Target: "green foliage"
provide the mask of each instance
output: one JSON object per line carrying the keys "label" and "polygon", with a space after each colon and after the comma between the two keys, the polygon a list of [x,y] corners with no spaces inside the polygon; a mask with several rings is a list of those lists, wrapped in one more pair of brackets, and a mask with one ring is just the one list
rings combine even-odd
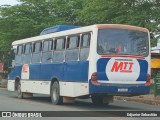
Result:
{"label": "green foliage", "polygon": [[151,41],[151,47],[153,47],[157,46],[157,39],[156,38],[152,38]]}
{"label": "green foliage", "polygon": [[80,18],[83,23],[87,25],[97,23],[114,23],[127,24],[145,27],[149,27],[151,23],[150,20],[157,19],[159,19],[159,15],[155,14],[155,12],[158,12],[159,7],[154,7],[160,5],[159,2],[155,2],[154,0],[99,0],[85,0],[84,5],[83,3],[83,8],[80,12],[79,18]]}
{"label": "green foliage", "polygon": [[[0,6],[0,43],[1,41],[0,47],[0,51],[4,50],[7,51],[10,49],[11,43],[15,40],[39,35],[39,34],[44,28],[61,24],[74,25],[78,25],[82,26],[86,25],[97,24],[97,23],[102,24],[102,23],[109,24],[115,23],[116,24],[127,24],[145,27],[149,29],[153,33],[157,34],[160,30],[156,27],[160,22],[160,0],[37,0],[39,1],[31,0],[16,0],[21,2],[21,4],[14,6]],[[155,39],[153,36],[151,43],[155,46]]]}
{"label": "green foliage", "polygon": [[11,43],[15,40],[26,38],[39,35],[39,34],[44,28],[61,24],[76,25],[76,20],[77,22],[76,15],[76,9],[80,9],[80,6],[78,5],[79,1],[69,0],[39,0],[38,2],[34,0],[18,0],[22,3],[20,5],[12,6],[1,6],[0,9],[0,26],[1,24],[0,31],[0,40],[1,44],[0,47],[0,51],[4,50],[8,51],[10,49]]}
{"label": "green foliage", "polygon": [[[83,2],[83,9],[79,11],[79,16],[78,14],[79,19],[83,25],[87,25],[99,23],[118,24],[127,24],[132,25],[149,28],[150,32],[155,34],[159,33],[159,29],[157,27],[160,22],[160,1],[158,0],[85,0],[85,2]],[[155,46],[157,44],[156,41],[157,41],[153,36],[151,39],[151,46]]]}

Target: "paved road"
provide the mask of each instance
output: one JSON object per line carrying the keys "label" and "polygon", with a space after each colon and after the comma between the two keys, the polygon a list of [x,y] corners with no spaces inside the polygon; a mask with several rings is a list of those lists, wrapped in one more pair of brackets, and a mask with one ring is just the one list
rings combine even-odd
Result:
{"label": "paved road", "polygon": [[[125,101],[119,101],[117,100],[110,104],[111,105],[95,106],[93,105],[90,100],[80,100],[78,98],[74,104],[52,105],[49,97],[45,97],[37,96],[37,95],[31,98],[25,99],[18,99],[15,92],[11,92],[4,88],[0,88],[0,111],[160,111],[160,106],[155,105],[151,105],[140,103],[131,102]],[[120,120],[119,116],[115,118],[109,118],[112,120]],[[95,120],[98,118],[94,118],[91,120]],[[127,119],[129,118],[123,118],[123,120]],[[105,118],[99,118],[100,120]],[[139,118],[143,120],[145,118]],[[152,120],[156,119],[158,120],[158,118],[155,118]],[[58,120],[59,120],[59,118],[55,118]],[[87,118],[87,120],[91,119],[89,118]],[[70,119],[71,120],[74,118]],[[106,118],[104,119],[106,120]],[[150,117],[149,119],[151,119]]]}

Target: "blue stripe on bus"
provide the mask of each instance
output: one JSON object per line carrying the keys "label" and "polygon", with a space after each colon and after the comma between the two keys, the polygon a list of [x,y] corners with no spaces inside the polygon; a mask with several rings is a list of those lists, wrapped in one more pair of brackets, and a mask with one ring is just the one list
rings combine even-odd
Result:
{"label": "blue stripe on bus", "polygon": [[64,76],[64,80],[68,81],[71,80],[75,81],[88,82],[88,77],[89,63],[88,61],[77,61],[79,62],[75,61],[77,62],[67,62],[65,63],[64,74],[65,72]]}
{"label": "blue stripe on bus", "polygon": [[[30,74],[29,79],[31,79],[36,80],[37,78],[37,80],[40,79],[40,75],[41,65],[42,64],[39,63],[35,64],[29,65],[29,68],[30,72],[29,70]],[[47,69],[46,68],[46,70],[47,70]]]}
{"label": "blue stripe on bus", "polygon": [[97,75],[98,79],[99,80],[108,80],[108,78],[106,74],[106,66],[108,62],[111,58],[102,58],[98,60],[97,63],[97,69],[98,77]]}
{"label": "blue stripe on bus", "polygon": [[140,74],[137,80],[138,81],[146,81],[147,79],[147,75],[148,71],[147,73],[148,69],[148,62],[145,60],[136,60],[139,62],[140,66]]}
{"label": "blue stripe on bus", "polygon": [[[60,80],[62,80],[64,77],[64,63],[62,62],[55,62],[53,63],[41,64],[41,69],[40,78],[38,79],[45,80],[50,80],[54,77]],[[32,76],[29,78],[32,79]]]}
{"label": "blue stripe on bus", "polygon": [[17,77],[21,78],[21,75],[22,65],[19,65],[15,66],[12,70],[9,75],[9,79],[13,80],[17,79],[15,78]]}
{"label": "blue stripe on bus", "polygon": [[[64,81],[81,82],[88,82],[88,74],[89,62],[87,61],[74,61],[70,62],[58,62],[42,64],[38,63],[39,64],[33,64],[29,65],[30,74],[29,77],[30,80],[50,80],[55,77],[56,78],[59,80]],[[14,80],[18,75],[21,79],[21,73],[22,65],[18,65],[20,66],[15,66],[14,70],[9,74],[9,78]]]}
{"label": "blue stripe on bus", "polygon": [[[88,63],[90,62],[86,61],[74,61],[70,62],[63,62],[65,63],[61,62],[62,63],[58,62],[46,64],[42,64],[41,67],[41,75],[40,73],[41,77],[39,77],[43,80],[50,80],[55,77],[56,78],[62,81],[66,81],[81,82],[87,82],[88,80],[88,68],[89,64]],[[29,78],[32,79],[32,76]]]}

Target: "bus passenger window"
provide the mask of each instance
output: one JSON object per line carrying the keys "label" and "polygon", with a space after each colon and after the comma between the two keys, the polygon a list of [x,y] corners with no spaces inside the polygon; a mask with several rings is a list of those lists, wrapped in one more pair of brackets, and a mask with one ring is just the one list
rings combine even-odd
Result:
{"label": "bus passenger window", "polygon": [[83,34],[81,39],[81,43],[80,54],[80,60],[86,60],[88,58],[89,54],[89,52],[90,40],[91,36],[90,33],[85,33],[87,34]]}
{"label": "bus passenger window", "polygon": [[70,48],[68,49],[73,49],[79,47],[79,36],[74,36],[72,37],[68,37],[67,42],[67,49]]}
{"label": "bus passenger window", "polygon": [[78,36],[71,36],[73,37],[68,37],[67,42],[67,48],[65,54],[65,60],[68,61],[74,61],[78,60],[79,45],[79,43],[80,37]]}
{"label": "bus passenger window", "polygon": [[57,39],[56,42],[56,48],[54,49],[59,50],[63,50],[65,46],[65,39],[63,38],[59,38],[61,39]]}
{"label": "bus passenger window", "polygon": [[60,39],[56,39],[54,42],[54,49],[55,49],[53,53],[53,62],[63,62],[64,58],[64,54],[65,42],[65,38],[58,38]]}
{"label": "bus passenger window", "polygon": [[33,53],[39,53],[41,50],[41,42],[36,42],[38,43],[34,43],[33,48]]}
{"label": "bus passenger window", "polygon": [[41,42],[37,42],[33,44],[33,52],[32,59],[32,63],[40,63],[41,54],[42,44]]}
{"label": "bus passenger window", "polygon": [[25,64],[29,64],[30,62],[31,56],[30,52],[31,54],[31,43],[27,44],[26,43],[24,50],[24,59],[23,60]]}
{"label": "bus passenger window", "polygon": [[49,41],[44,41],[43,44],[43,52],[44,52],[48,51]]}
{"label": "bus passenger window", "polygon": [[52,58],[52,51],[53,41],[51,40],[46,40],[48,41],[44,41],[43,44],[43,49],[42,58],[42,62],[51,62]]}
{"label": "bus passenger window", "polygon": [[21,64],[22,62],[22,57],[23,53],[22,55],[23,51],[23,45],[19,45],[17,48],[17,50],[15,58],[16,64]]}
{"label": "bus passenger window", "polygon": [[17,55],[21,55],[22,54],[23,46],[21,44],[19,47],[18,45],[17,54]]}
{"label": "bus passenger window", "polygon": [[81,46],[84,47],[88,47],[90,44],[90,34],[84,34],[83,36],[82,34],[82,39]]}

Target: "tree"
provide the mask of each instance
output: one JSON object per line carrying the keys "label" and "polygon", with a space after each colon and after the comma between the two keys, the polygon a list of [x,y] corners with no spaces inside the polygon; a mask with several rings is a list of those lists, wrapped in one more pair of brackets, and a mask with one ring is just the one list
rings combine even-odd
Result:
{"label": "tree", "polygon": [[75,11],[81,7],[81,6],[77,5],[80,3],[79,0],[76,1],[72,0],[52,0],[48,1],[44,0],[39,0],[38,2],[34,0],[18,0],[22,3],[21,4],[14,6],[4,6],[0,7],[0,26],[1,24],[0,33],[0,40],[2,44],[0,46],[0,51],[1,49],[5,50],[9,50],[11,44],[14,40],[26,38],[39,35],[39,34],[44,28],[61,24],[71,25],[75,25],[77,21],[76,17],[77,15]]}
{"label": "tree", "polygon": [[[39,0],[38,2],[34,0],[18,0],[22,3],[21,4],[14,6],[0,6],[0,43],[1,41],[0,48],[0,55],[1,53],[0,61],[4,63],[6,67],[7,66],[8,56],[8,51],[10,51],[11,47],[11,43],[16,40],[30,37],[39,35],[42,30],[47,27],[54,26],[60,24],[65,24],[72,25],[77,24],[76,13],[77,9],[80,9],[81,6],[78,5],[79,2],[72,0],[52,0],[54,1]],[[7,67],[4,68],[8,71]]]}
{"label": "tree", "polygon": [[39,34],[44,28],[61,24],[72,25],[81,25],[79,26],[101,23],[110,24],[114,23],[119,24],[126,24],[139,26],[143,27],[147,27],[152,33],[157,34],[159,31],[158,27],[157,27],[160,22],[160,0],[39,0],[38,2],[34,0],[19,0],[21,4],[14,6],[0,6],[0,42],[1,42],[0,46],[0,50],[9,50],[11,44],[14,40],[26,38],[39,35]]}
{"label": "tree", "polygon": [[[83,8],[80,12],[79,10],[79,19],[83,25],[88,25],[98,23],[102,23],[113,24],[111,23],[118,24],[126,24],[133,25],[137,26],[144,27],[148,28],[151,32],[152,33],[156,34],[159,30],[158,31],[157,27],[160,22],[160,1],[158,0],[99,0],[85,0],[85,2],[83,2]],[[156,41],[154,37],[153,38],[151,43],[154,44],[155,44]]]}

